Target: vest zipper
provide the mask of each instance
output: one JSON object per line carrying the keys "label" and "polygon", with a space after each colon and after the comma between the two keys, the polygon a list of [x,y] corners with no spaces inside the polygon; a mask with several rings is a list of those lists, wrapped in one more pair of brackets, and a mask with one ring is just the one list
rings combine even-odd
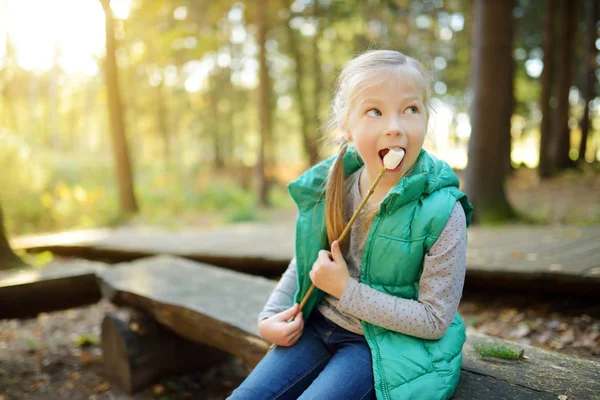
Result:
{"label": "vest zipper", "polygon": [[[382,393],[385,400],[389,399],[388,395],[387,380],[382,378],[385,377],[380,361],[379,347],[371,339],[372,335],[371,326],[363,322],[363,329],[365,332],[365,337],[372,351],[375,351],[375,364],[376,372],[381,378],[382,376],[380,387]],[[363,260],[368,260],[370,256],[372,244],[372,241],[379,226],[381,218],[379,217],[383,210],[381,210],[375,215],[372,226],[367,237],[365,249],[363,255]],[[364,282],[368,284],[368,279],[362,279],[367,277],[367,270],[369,263],[364,261],[361,270],[361,282]]]}

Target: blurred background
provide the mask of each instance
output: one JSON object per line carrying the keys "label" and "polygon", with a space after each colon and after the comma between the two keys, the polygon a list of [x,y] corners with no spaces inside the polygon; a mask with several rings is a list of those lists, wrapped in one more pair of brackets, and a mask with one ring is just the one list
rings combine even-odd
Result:
{"label": "blurred background", "polygon": [[[98,268],[127,261],[155,254],[170,254],[278,279],[291,258],[296,210],[287,192],[287,184],[312,165],[336,153],[337,148],[325,139],[336,75],[348,60],[368,49],[396,49],[421,61],[432,73],[433,109],[424,148],[453,166],[475,209],[473,226],[469,230],[468,273],[460,309],[468,330],[600,362],[600,312],[597,296],[600,280],[600,54],[600,2],[596,0],[232,0],[0,0],[0,271],[0,326],[0,398],[122,399],[106,377],[100,340],[100,321],[115,308],[98,291]],[[247,374],[236,363],[213,366],[209,372],[163,380],[146,390],[135,399],[194,398],[223,399]],[[165,287],[164,278],[140,271],[136,283]],[[595,374],[576,373],[590,385],[572,384],[593,391]],[[194,280],[180,280],[181,293],[195,292]],[[162,261],[166,271],[178,272],[172,263]]]}
{"label": "blurred background", "polygon": [[[323,137],[336,76],[345,62],[365,49],[395,48],[422,61],[433,72],[433,112],[425,148],[450,163],[467,182],[467,191],[480,212],[478,222],[525,218],[530,222],[585,223],[600,222],[598,195],[598,161],[600,154],[598,79],[598,4],[590,0],[571,2],[528,0],[505,2],[510,16],[496,25],[485,23],[485,10],[476,11],[469,0],[422,0],[314,1],[273,0],[241,1],[139,0],[88,0],[0,0],[0,203],[8,236],[69,229],[108,226],[128,222],[177,228],[192,225],[259,220],[272,210],[294,210],[285,186],[305,169],[335,152]],[[498,216],[484,218],[485,200],[477,192],[492,193],[493,200],[508,204]],[[468,166],[479,171],[499,171],[485,178],[486,186],[462,170]],[[506,123],[486,128],[493,118],[486,115],[502,105]],[[474,65],[490,65],[492,83],[477,75]],[[562,205],[547,204],[556,189],[566,197]],[[494,137],[509,145],[501,161],[494,161],[500,148]],[[495,41],[510,51],[481,51]],[[582,201],[582,211],[572,211],[572,196]],[[510,90],[497,93],[493,80]],[[489,103],[477,101],[478,94],[492,98]],[[529,189],[540,189],[536,194],[522,195]],[[548,160],[540,170],[540,154]]]}

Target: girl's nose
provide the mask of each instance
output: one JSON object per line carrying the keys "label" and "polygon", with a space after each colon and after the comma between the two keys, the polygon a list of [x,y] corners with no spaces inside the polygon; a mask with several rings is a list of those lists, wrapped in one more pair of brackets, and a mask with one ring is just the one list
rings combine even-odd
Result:
{"label": "girl's nose", "polygon": [[386,135],[392,136],[396,135],[398,136],[403,134],[404,132],[401,122],[399,117],[393,117],[395,118],[390,118],[390,121],[388,121],[388,125],[386,131]]}

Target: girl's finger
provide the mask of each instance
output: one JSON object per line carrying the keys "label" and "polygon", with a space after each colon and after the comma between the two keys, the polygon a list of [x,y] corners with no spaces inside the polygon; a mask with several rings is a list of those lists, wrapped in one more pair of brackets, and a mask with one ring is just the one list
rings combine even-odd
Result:
{"label": "girl's finger", "polygon": [[284,333],[287,337],[288,336],[295,332],[299,329],[303,328],[304,323],[303,320],[302,315],[302,311],[295,316],[294,320],[288,323],[287,324],[285,328]]}
{"label": "girl's finger", "polygon": [[320,263],[321,264],[327,264],[331,262],[330,253],[324,250],[320,250],[318,254],[318,260]]}
{"label": "girl's finger", "polygon": [[295,344],[300,338],[302,334],[302,330],[300,330],[294,335],[288,338],[288,343],[291,345]]}

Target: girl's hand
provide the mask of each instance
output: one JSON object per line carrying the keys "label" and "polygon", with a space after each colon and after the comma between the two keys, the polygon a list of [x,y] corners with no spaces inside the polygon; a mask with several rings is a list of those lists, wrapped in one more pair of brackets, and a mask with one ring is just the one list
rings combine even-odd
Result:
{"label": "girl's hand", "polygon": [[314,263],[310,272],[310,278],[315,286],[329,294],[339,299],[341,297],[345,287],[350,277],[347,265],[342,255],[338,240],[332,242],[331,252],[324,250],[319,251],[317,260]]}
{"label": "girl's hand", "polygon": [[[304,323],[301,310],[299,313],[299,304],[295,304],[290,308],[282,312],[260,321],[258,325],[259,331],[263,338],[279,346],[288,347],[296,343],[301,336],[303,331]],[[287,322],[293,317],[293,321]]]}

